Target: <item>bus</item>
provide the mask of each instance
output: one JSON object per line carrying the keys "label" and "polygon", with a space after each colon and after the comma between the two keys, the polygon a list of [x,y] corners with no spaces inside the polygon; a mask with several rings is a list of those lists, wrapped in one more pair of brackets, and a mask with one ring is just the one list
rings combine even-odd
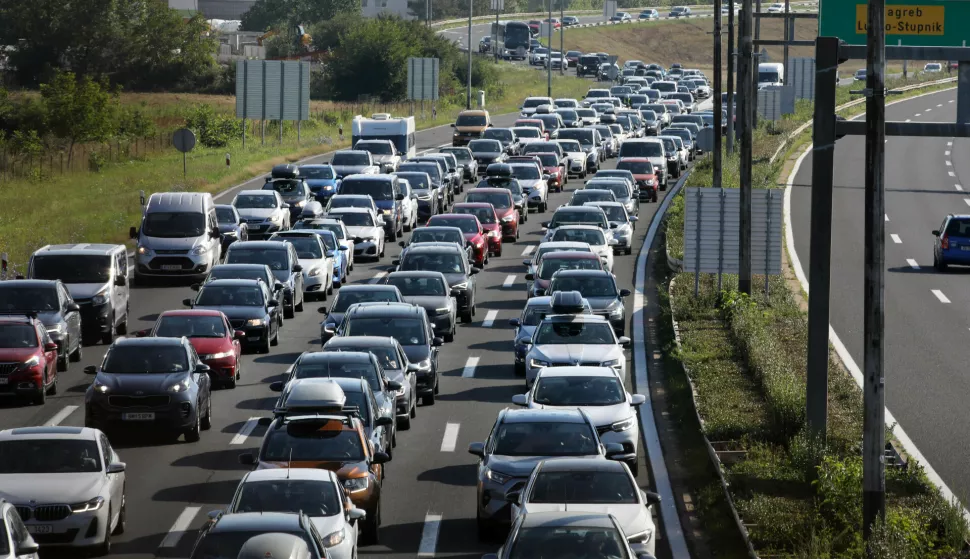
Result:
{"label": "bus", "polygon": [[352,145],[356,145],[359,140],[368,139],[384,139],[391,140],[401,155],[402,160],[413,158],[416,154],[415,122],[414,117],[394,117],[386,113],[376,113],[370,118],[366,118],[360,115],[355,116],[352,122]]}
{"label": "bus", "polygon": [[492,24],[492,42],[496,50],[502,58],[511,60],[515,58],[523,60],[529,55],[532,35],[527,22],[509,22],[501,21]]}

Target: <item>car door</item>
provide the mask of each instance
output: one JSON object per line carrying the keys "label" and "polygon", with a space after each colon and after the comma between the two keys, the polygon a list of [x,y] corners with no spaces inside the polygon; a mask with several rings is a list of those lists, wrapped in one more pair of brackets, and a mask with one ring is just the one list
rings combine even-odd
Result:
{"label": "car door", "polygon": [[[261,289],[263,294],[263,300],[266,305],[267,313],[270,318],[269,325],[271,337],[274,332],[278,332],[282,319],[281,313],[283,308],[282,297],[283,290],[281,289],[274,292],[280,297],[275,297],[268,286],[264,282],[260,282]],[[275,300],[278,304],[274,306],[269,306],[268,303]]]}
{"label": "car door", "polygon": [[[45,357],[46,363],[45,367],[46,371],[46,377],[50,383],[55,378],[56,380],[57,370],[57,361],[58,351],[55,349],[51,351],[45,351]],[[42,325],[35,325],[35,329],[39,339],[44,347],[53,342],[46,330]]]}
{"label": "car door", "polygon": [[[369,416],[372,422],[372,441],[377,449],[385,452],[389,449],[391,437],[390,430],[387,426],[378,426],[376,423],[377,418],[386,415],[383,410],[379,407],[374,394],[369,387],[366,390],[366,400],[369,407]],[[393,406],[389,417],[394,418]]]}
{"label": "car door", "polygon": [[[71,342],[75,342],[78,347],[82,343],[81,324],[81,315],[79,310],[72,311],[68,310],[68,306],[74,303],[73,299],[64,285],[58,280],[56,286],[62,316],[67,324],[69,338]],[[67,353],[71,351],[71,343],[69,343],[66,349]]]}
{"label": "car door", "polygon": [[410,392],[413,398],[416,393],[416,373],[408,369],[410,364],[402,346],[395,341],[395,349],[398,355],[397,359],[404,371],[405,381],[410,387]]}
{"label": "car door", "polygon": [[193,346],[186,341],[184,346],[189,356],[189,365],[193,382],[197,385],[200,396],[199,401],[200,409],[199,407],[200,414],[208,403],[210,396],[210,380],[209,375],[196,372],[197,366],[202,363],[199,358]]}
{"label": "car door", "polygon": [[[116,514],[122,510],[123,496],[125,481],[125,472],[118,473],[105,473],[110,497],[110,506],[113,513]],[[108,439],[103,433],[99,433],[99,440],[102,453],[103,465],[104,469],[107,470],[108,465],[120,462],[119,458],[112,448]]]}
{"label": "car door", "polygon": [[[212,236],[214,235],[207,234],[205,238],[209,249],[209,253],[212,255],[210,264],[214,265],[220,262],[222,257],[222,239],[221,235]],[[208,232],[219,232],[218,220],[216,212],[214,207],[210,207],[206,216]]]}
{"label": "car door", "polygon": [[299,263],[298,257],[295,248],[292,244],[287,244],[287,248],[290,270],[294,285],[294,303],[299,293],[301,303],[303,295],[304,285],[302,272],[293,271],[294,269]]}

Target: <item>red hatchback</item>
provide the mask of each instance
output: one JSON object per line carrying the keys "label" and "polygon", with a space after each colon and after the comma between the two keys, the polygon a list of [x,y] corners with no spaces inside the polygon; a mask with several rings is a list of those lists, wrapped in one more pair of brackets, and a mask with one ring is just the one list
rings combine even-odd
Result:
{"label": "red hatchback", "polygon": [[234,331],[227,318],[221,311],[200,309],[166,311],[160,315],[151,329],[140,331],[136,334],[140,337],[187,337],[202,361],[209,366],[213,384],[221,384],[229,388],[235,388],[237,380],[241,379],[240,362],[241,350],[240,339],[245,337],[244,332]]}
{"label": "red hatchback", "polygon": [[488,260],[488,244],[486,240],[485,232],[476,216],[465,214],[450,213],[432,216],[427,223],[428,226],[449,226],[461,229],[465,238],[473,248],[474,267],[484,268]]}
{"label": "red hatchback", "polygon": [[627,170],[632,173],[637,183],[637,187],[640,193],[639,200],[644,201],[657,202],[658,198],[657,190],[658,186],[657,179],[653,165],[647,158],[625,158],[617,163],[616,168],[619,170]]}
{"label": "red hatchback", "polygon": [[519,213],[515,207],[511,192],[503,188],[480,187],[469,192],[466,196],[466,203],[482,203],[491,205],[501,225],[502,239],[514,241],[519,238]]}
{"label": "red hatchback", "polygon": [[503,236],[500,220],[494,208],[490,203],[474,202],[466,202],[458,203],[453,206],[452,212],[456,214],[473,215],[478,219],[484,231],[488,246],[489,253],[493,256],[502,256]]}
{"label": "red hatchback", "polygon": [[544,175],[545,174],[551,175],[548,181],[548,186],[549,192],[562,192],[565,184],[568,182],[565,166],[561,163],[557,154],[549,152],[532,154],[540,159]]}
{"label": "red hatchback", "polygon": [[45,404],[47,393],[56,394],[58,345],[49,337],[43,324],[34,317],[20,316],[1,316],[0,321],[0,393],[26,398],[36,404]]}

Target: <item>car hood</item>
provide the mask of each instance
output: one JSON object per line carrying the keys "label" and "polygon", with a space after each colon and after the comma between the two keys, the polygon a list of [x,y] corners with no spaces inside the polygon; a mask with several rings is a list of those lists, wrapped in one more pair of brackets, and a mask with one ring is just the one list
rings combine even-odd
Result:
{"label": "car hood", "polygon": [[433,317],[435,309],[449,307],[451,296],[405,296],[404,301],[413,305],[419,306],[431,312]]}
{"label": "car hood", "polygon": [[376,155],[372,154],[372,160],[375,162],[386,162],[393,161],[398,157],[394,155],[390,154],[380,154]]}
{"label": "car hood", "polygon": [[469,277],[462,273],[445,273],[443,274],[448,282],[449,286],[453,286],[468,281]]}
{"label": "car hood", "polygon": [[102,291],[107,290],[109,286],[108,283],[78,283],[74,284],[65,284],[73,299],[77,300],[88,299],[93,297]]}
{"label": "car hood", "polygon": [[[529,477],[537,464],[541,461],[551,459],[556,459],[556,457],[540,456],[518,456],[490,455],[488,462],[488,467],[502,473],[516,477]],[[567,458],[584,458],[584,456],[570,456]],[[585,458],[593,458],[598,457],[598,455],[592,455]]]}
{"label": "car hood", "polygon": [[39,348],[6,348],[0,349],[0,362],[11,363],[23,362],[37,354]]}
{"label": "car hood", "polygon": [[533,143],[546,141],[544,138],[519,137],[518,142],[522,145],[527,145]]}
{"label": "car hood", "polygon": [[578,364],[582,362],[605,361],[612,357],[617,349],[617,345],[581,344],[551,344],[536,346],[534,349],[544,355],[550,360],[559,363],[574,363]]}
{"label": "car hood", "polygon": [[148,374],[112,374],[99,372],[96,377],[97,383],[108,386],[108,394],[131,394],[141,392],[145,394],[167,394],[170,388],[187,376],[187,372]]}
{"label": "car hood", "polygon": [[570,159],[574,159],[578,160],[585,159],[586,153],[582,151],[566,151],[566,157]]}
{"label": "car hood", "polygon": [[230,343],[224,338],[209,338],[195,337],[193,338],[189,338],[189,341],[193,346],[199,355],[207,354],[220,353],[226,351],[230,351],[232,348]]}
{"label": "car hood", "polygon": [[496,215],[501,219],[508,216],[517,214],[519,212],[513,207],[508,208],[495,208]]}
{"label": "car hood", "polygon": [[273,208],[266,209],[262,208],[244,208],[240,209],[236,208],[242,219],[266,219],[273,215],[277,210]]}
{"label": "car hood", "polygon": [[188,251],[194,248],[199,242],[201,237],[182,237],[178,238],[160,237],[154,237],[143,235],[138,243],[152,250],[181,250]]}
{"label": "car hood", "polygon": [[314,187],[331,186],[336,184],[337,179],[306,179],[307,186]]}
{"label": "car hood", "polygon": [[342,529],[346,524],[343,514],[338,514],[330,516],[311,517],[310,520],[313,525],[322,536],[326,537],[326,536]]}
{"label": "car hood", "polygon": [[480,234],[476,232],[477,233],[463,233],[464,238],[469,242],[473,242],[476,238],[480,237]]}
{"label": "car hood", "polygon": [[372,226],[347,226],[348,234],[352,237],[359,237],[364,238],[373,237],[375,238],[379,236],[380,227]]}
{"label": "car hood", "polygon": [[[583,406],[582,409],[590,418],[597,427],[611,425],[616,422],[625,419],[633,415],[628,403],[624,402],[619,404],[608,406]],[[530,407],[536,409],[569,410],[576,409],[576,406],[552,406],[533,403]]]}
{"label": "car hood", "polygon": [[550,512],[575,512],[608,513],[614,516],[628,536],[641,532],[643,527],[651,525],[653,520],[649,518],[649,508],[641,504],[608,504],[576,503],[566,504],[526,503],[524,508],[527,513]]}
{"label": "car hood", "polygon": [[410,363],[418,363],[431,357],[431,351],[429,346],[425,345],[402,345],[405,353]]}
{"label": "car hood", "polygon": [[365,164],[359,165],[333,165],[334,172],[340,177],[344,177],[349,175],[357,173],[370,166]]}
{"label": "car hood", "polygon": [[239,229],[239,225],[229,223],[225,224],[220,223],[218,227],[221,234],[222,233],[233,232]]}
{"label": "car hood", "polygon": [[521,180],[520,178],[519,183],[523,190],[528,191],[540,187],[544,181],[542,179],[528,180]]}
{"label": "car hood", "polygon": [[195,309],[202,309],[217,310],[222,312],[230,319],[239,319],[262,318],[266,313],[263,307],[255,306],[234,306],[196,306]]}
{"label": "car hood", "polygon": [[92,473],[54,474],[8,474],[0,475],[0,483],[6,490],[0,491],[0,497],[15,504],[35,503],[40,504],[65,503],[82,503],[98,496],[105,482],[102,472],[90,472]]}
{"label": "car hood", "polygon": [[[617,297],[585,297],[593,311],[602,311],[611,305],[615,303]],[[593,250],[596,250],[595,246]]]}
{"label": "car hood", "polygon": [[346,462],[324,461],[293,461],[292,463],[284,462],[271,462],[261,461],[257,469],[274,469],[290,467],[293,468],[315,468],[328,470],[337,473],[339,479],[363,477],[367,474],[367,466],[365,462]]}
{"label": "car hood", "polygon": [[645,181],[651,179],[655,179],[655,175],[651,174],[634,174],[634,179],[637,181]]}
{"label": "car hood", "polygon": [[327,263],[327,258],[312,259],[310,258],[299,258],[298,261],[303,270],[304,273],[308,273],[310,271],[315,268],[324,268]]}

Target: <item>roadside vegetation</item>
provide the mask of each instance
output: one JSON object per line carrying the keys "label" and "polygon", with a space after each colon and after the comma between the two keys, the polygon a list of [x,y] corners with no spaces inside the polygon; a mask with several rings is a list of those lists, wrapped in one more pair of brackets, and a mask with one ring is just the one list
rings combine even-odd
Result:
{"label": "roadside vegetation", "polygon": [[[737,276],[725,275],[720,292],[714,275],[701,274],[699,296],[693,296],[694,274],[675,273],[668,292],[660,295],[666,321],[672,318],[677,322],[681,343],[678,349],[671,329],[665,328],[670,360],[678,362],[692,386],[703,433],[719,450],[729,491],[758,554],[763,557],[858,558],[865,556],[862,538],[862,402],[860,390],[832,353],[829,366],[829,432],[825,442],[811,438],[805,431],[805,372],[808,318],[802,307],[802,291],[786,276],[769,278],[769,295],[763,294],[764,276],[754,278],[755,292],[751,297],[737,293]],[[944,558],[961,556],[969,533],[959,507],[946,502],[915,461],[904,468],[887,465],[887,514],[885,524],[877,526],[871,558]],[[785,159],[810,141],[810,131],[793,140],[774,163],[769,160],[790,133],[811,117],[812,103],[800,101],[795,114],[772,127],[761,125],[754,136],[754,188],[784,188],[778,177],[789,172]],[[666,218],[666,245],[672,257],[683,258],[683,196],[677,196]],[[711,187],[711,160],[705,157],[688,179],[687,186]],[[726,502],[717,483],[698,489],[701,508]],[[724,156],[724,182],[726,188],[738,188],[738,156]],[[841,104],[853,99],[848,86],[839,88],[837,102]],[[841,113],[852,117],[865,109],[857,106]],[[887,85],[891,88],[914,83],[898,81]],[[689,407],[691,390],[681,394]],[[735,530],[734,526],[720,525],[717,531]],[[934,90],[927,87],[907,96]]]}

